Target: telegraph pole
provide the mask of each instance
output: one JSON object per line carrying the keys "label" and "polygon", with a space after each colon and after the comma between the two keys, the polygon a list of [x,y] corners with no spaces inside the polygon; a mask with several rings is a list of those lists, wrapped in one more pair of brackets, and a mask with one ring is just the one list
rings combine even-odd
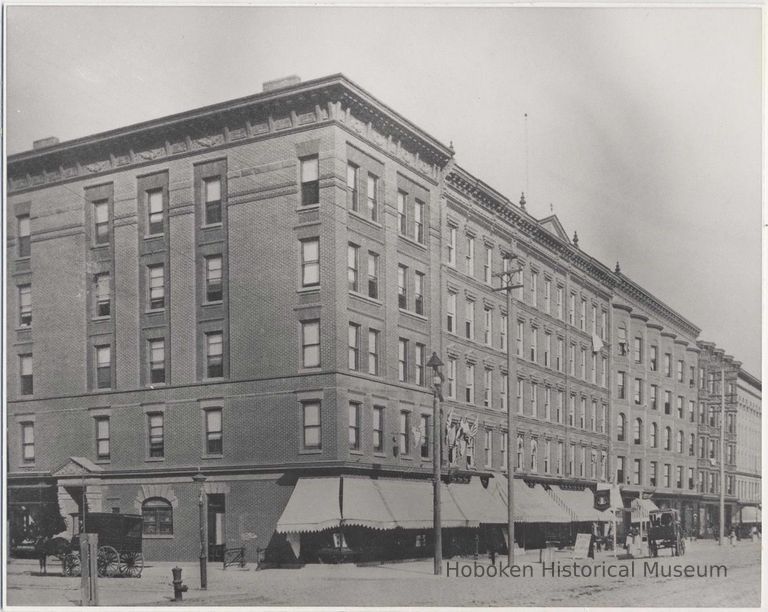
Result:
{"label": "telegraph pole", "polygon": [[513,313],[513,306],[512,291],[517,288],[521,288],[524,284],[513,284],[513,275],[522,271],[522,266],[516,270],[511,270],[512,259],[517,259],[517,255],[510,254],[505,256],[508,270],[497,275],[501,277],[502,286],[493,291],[506,291],[507,305],[507,390],[507,426],[508,430],[507,443],[508,511],[508,562],[510,566],[514,565],[514,493],[513,489],[514,471],[514,465],[512,452],[514,439],[515,445],[517,440],[516,431],[516,406],[513,411],[512,400],[512,378],[515,371],[516,357],[512,347]]}
{"label": "telegraph pole", "polygon": [[434,351],[426,366],[433,368],[433,505],[434,575],[440,575],[442,571],[441,495],[442,427],[440,406],[439,402],[442,398],[442,391],[441,387],[443,376],[439,369],[444,364]]}

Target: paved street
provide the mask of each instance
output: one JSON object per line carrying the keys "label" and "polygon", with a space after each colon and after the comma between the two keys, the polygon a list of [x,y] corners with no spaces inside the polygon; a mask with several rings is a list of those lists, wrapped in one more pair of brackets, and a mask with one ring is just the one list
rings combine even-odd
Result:
{"label": "paved street", "polygon": [[[532,575],[524,577],[466,578],[455,576],[462,571],[451,569],[451,577],[433,577],[431,560],[362,567],[351,565],[313,565],[297,570],[279,569],[257,571],[251,568],[222,570],[219,564],[210,565],[208,592],[199,591],[198,568],[193,562],[180,564],[189,591],[184,598],[184,604],[204,606],[292,605],[349,606],[610,606],[723,606],[756,607],[760,606],[760,545],[745,541],[721,549],[712,540],[689,543],[687,554],[681,558],[669,558],[666,550],[658,560],[642,559],[634,561],[635,577],[563,577],[543,576],[538,554],[530,551],[515,562]],[[8,605],[77,605],[79,601],[79,579],[61,577],[54,562],[50,576],[37,576],[37,562],[24,560],[12,562],[8,567]],[[113,578],[99,580],[101,605],[172,606],[171,563],[154,563],[147,566],[141,579]],[[630,572],[633,564],[630,560],[617,561],[609,554],[599,553],[596,559],[577,562],[580,573],[589,565],[592,573]],[[708,577],[665,577],[668,567],[677,565],[694,567],[687,573],[708,572]],[[474,567],[471,559],[453,560],[451,568]],[[572,567],[573,561],[562,553],[556,560],[561,568]],[[487,565],[488,559],[481,559],[478,564]]]}

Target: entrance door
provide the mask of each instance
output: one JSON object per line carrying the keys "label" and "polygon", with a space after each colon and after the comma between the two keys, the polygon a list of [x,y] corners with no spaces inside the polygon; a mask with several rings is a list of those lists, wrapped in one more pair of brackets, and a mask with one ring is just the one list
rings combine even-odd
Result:
{"label": "entrance door", "polygon": [[224,556],[224,551],[226,539],[225,528],[225,498],[224,494],[208,494],[208,553],[209,561],[222,561]]}

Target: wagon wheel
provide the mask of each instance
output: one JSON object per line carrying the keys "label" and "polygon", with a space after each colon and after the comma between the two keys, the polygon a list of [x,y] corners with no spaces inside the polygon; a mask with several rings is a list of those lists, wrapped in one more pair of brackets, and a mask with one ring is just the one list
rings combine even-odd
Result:
{"label": "wagon wheel", "polygon": [[119,557],[118,552],[111,546],[106,545],[99,547],[97,557],[97,572],[98,576],[116,576],[120,570]]}
{"label": "wagon wheel", "polygon": [[80,576],[81,569],[80,564],[80,558],[78,552],[70,552],[65,556],[64,561],[64,574],[67,576]]}
{"label": "wagon wheel", "polygon": [[143,556],[141,552],[123,552],[120,557],[120,574],[126,576],[138,578],[140,577],[144,566]]}

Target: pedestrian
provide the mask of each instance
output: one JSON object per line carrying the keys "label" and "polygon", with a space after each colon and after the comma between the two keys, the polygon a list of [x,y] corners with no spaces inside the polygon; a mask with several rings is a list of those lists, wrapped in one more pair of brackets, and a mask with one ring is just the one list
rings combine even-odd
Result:
{"label": "pedestrian", "polygon": [[731,546],[735,546],[735,541],[736,535],[735,531],[733,527],[731,527],[729,535],[729,538]]}
{"label": "pedestrian", "polygon": [[758,535],[757,527],[753,524],[751,531],[751,538],[752,542],[757,542],[757,533]]}
{"label": "pedestrian", "polygon": [[35,545],[35,550],[38,557],[40,574],[47,574],[47,550],[48,538],[41,536],[37,538]]}

